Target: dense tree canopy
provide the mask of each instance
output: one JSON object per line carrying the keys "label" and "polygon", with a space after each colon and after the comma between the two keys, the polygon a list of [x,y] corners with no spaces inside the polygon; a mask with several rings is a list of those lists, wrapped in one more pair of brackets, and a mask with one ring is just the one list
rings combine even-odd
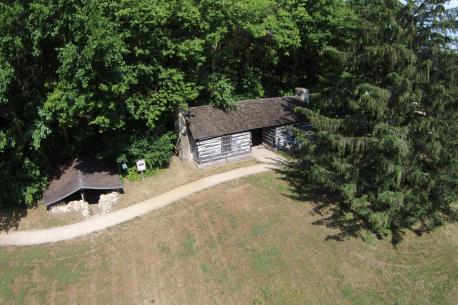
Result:
{"label": "dense tree canopy", "polygon": [[[117,1],[105,0],[27,0],[0,2],[0,162],[2,191],[0,195],[0,205],[34,204],[38,200],[50,174],[57,165],[76,156],[87,156],[133,162],[128,158],[145,153],[131,147],[154,147],[173,140],[169,133],[173,128],[174,115],[178,109],[192,105],[209,103],[224,107],[239,99],[280,94],[300,84],[314,81],[316,71],[320,70],[320,59],[324,47],[339,36],[340,26],[346,22],[349,8],[341,1],[254,0],[250,1],[228,0],[176,0],[172,1],[130,0]],[[164,164],[164,160],[146,160],[151,164]],[[159,154],[166,160],[168,154]]]}
{"label": "dense tree canopy", "polygon": [[343,228],[367,227],[380,237],[392,234],[394,241],[400,240],[402,229],[412,228],[422,231],[427,231],[447,221],[456,220],[458,215],[458,113],[457,70],[458,58],[456,49],[452,49],[453,35],[457,29],[457,19],[449,16],[444,10],[444,1],[407,1],[406,6],[396,0],[379,0],[367,5],[367,1],[352,1],[353,7],[359,17],[358,38],[336,52],[334,67],[328,73],[334,75],[323,79],[313,109],[303,110],[314,126],[313,132],[299,134],[302,140],[298,156],[300,161],[294,165],[291,176],[298,192],[305,196],[326,192],[326,197],[339,205],[333,221],[335,225],[340,222]]}
{"label": "dense tree canopy", "polygon": [[400,2],[396,0],[137,0],[10,0],[0,2],[0,183],[0,207],[36,204],[55,166],[79,156],[131,162],[143,154],[151,167],[164,166],[170,157],[174,141],[173,130],[176,111],[191,105],[208,104],[226,107],[241,99],[288,94],[296,86],[307,86],[314,92],[312,109],[305,112],[314,125],[313,135],[303,135],[298,156],[302,162],[293,171],[298,192],[308,193],[311,188],[329,191],[381,236],[393,228],[410,226],[420,220],[432,226],[452,215],[451,202],[456,199],[457,149],[457,69],[453,33],[457,26],[456,11],[445,11],[443,5],[446,1],[434,0]]}

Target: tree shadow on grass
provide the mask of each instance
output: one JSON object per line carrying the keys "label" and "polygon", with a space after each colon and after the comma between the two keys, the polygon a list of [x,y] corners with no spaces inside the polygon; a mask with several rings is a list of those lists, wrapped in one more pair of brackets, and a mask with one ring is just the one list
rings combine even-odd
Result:
{"label": "tree shadow on grass", "polygon": [[364,240],[371,236],[380,240],[387,237],[391,238],[391,244],[395,247],[403,241],[406,231],[409,230],[420,236],[428,231],[422,227],[415,229],[401,226],[390,228],[390,234],[383,236],[371,230],[366,218],[352,210],[344,203],[339,201],[338,197],[329,190],[324,191],[311,181],[305,169],[307,167],[295,161],[284,162],[281,167],[274,169],[289,186],[291,192],[287,196],[294,200],[306,202],[313,204],[313,210],[315,214],[322,217],[311,224],[324,226],[337,232],[326,237],[326,240],[330,240],[343,241],[352,238]]}
{"label": "tree shadow on grass", "polygon": [[0,211],[0,232],[7,232],[11,230],[12,229],[18,229],[22,218],[26,216],[27,216],[27,208],[25,207],[16,207],[14,208],[1,208]]}
{"label": "tree shadow on grass", "polygon": [[364,239],[362,232],[365,231],[365,226],[363,221],[357,219],[350,213],[341,209],[335,203],[323,202],[321,197],[311,199],[314,205],[313,211],[322,218],[315,221],[311,224],[324,226],[333,230],[338,230],[338,233],[330,234],[326,237],[326,240],[330,240],[343,241],[350,238],[359,238]]}
{"label": "tree shadow on grass", "polygon": [[331,192],[324,192],[318,189],[314,188],[313,184],[306,182],[305,174],[295,162],[284,163],[282,167],[275,170],[283,180],[287,182],[290,188],[291,193],[287,196],[294,200],[306,202],[313,204],[313,211],[315,215],[319,215],[320,219],[311,224],[324,226],[338,232],[327,235],[326,240],[331,240],[342,241],[352,238],[365,240],[364,233],[368,232],[366,223],[342,204],[337,199]]}

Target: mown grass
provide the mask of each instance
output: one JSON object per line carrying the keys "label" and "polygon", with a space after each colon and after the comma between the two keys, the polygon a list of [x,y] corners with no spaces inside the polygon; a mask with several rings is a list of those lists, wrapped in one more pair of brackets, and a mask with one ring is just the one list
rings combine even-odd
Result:
{"label": "mown grass", "polygon": [[403,242],[395,248],[388,240],[381,241],[368,234],[362,239],[350,238],[344,241],[326,240],[327,236],[336,232],[315,222],[323,217],[313,213],[312,204],[292,200],[288,195],[288,186],[272,172],[238,180],[197,194],[175,205],[90,238],[48,246],[2,249],[0,253],[0,304],[190,304],[294,305],[299,304],[349,304],[364,305],[381,304],[394,305],[420,304],[449,305],[458,304],[458,226],[449,225],[422,237],[407,233]]}
{"label": "mown grass", "polygon": [[15,304],[25,304],[25,296],[30,293],[36,294],[38,300],[43,301],[47,292],[45,286],[38,289],[33,277],[39,278],[48,283],[55,283],[55,287],[59,289],[64,289],[70,285],[77,282],[88,273],[87,265],[79,256],[88,248],[84,245],[77,245],[75,246],[70,246],[59,249],[56,253],[57,260],[52,260],[48,250],[45,246],[30,247],[13,251],[0,252],[0,304],[11,302]]}
{"label": "mown grass", "polygon": [[185,232],[185,237],[181,245],[181,249],[177,256],[180,258],[185,258],[183,259],[189,258],[196,255],[197,251],[195,243],[195,239],[193,235],[189,232]]}

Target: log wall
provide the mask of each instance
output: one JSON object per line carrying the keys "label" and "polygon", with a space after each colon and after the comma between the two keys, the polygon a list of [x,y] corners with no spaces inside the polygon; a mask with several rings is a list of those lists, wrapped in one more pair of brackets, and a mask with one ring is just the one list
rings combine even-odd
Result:
{"label": "log wall", "polygon": [[[276,149],[290,149],[295,142],[295,139],[292,131],[290,130],[293,125],[286,125],[284,126],[272,127],[263,129],[263,142]],[[293,126],[300,129],[307,130],[311,128],[311,124],[304,122],[302,123],[298,123]]]}
{"label": "log wall", "polygon": [[272,147],[275,147],[275,128],[273,127],[266,127],[268,128],[263,128],[262,133],[262,142]]}
{"label": "log wall", "polygon": [[197,158],[196,162],[200,164],[205,163],[226,159],[231,159],[251,152],[251,132],[241,132],[243,133],[231,134],[231,141],[232,149],[230,153],[222,153],[222,137],[218,137],[205,140],[196,141],[195,146],[196,146]]}
{"label": "log wall", "polygon": [[[222,153],[222,137],[217,137],[209,139],[194,141],[191,135],[190,139],[191,149],[194,161],[198,164],[204,164],[219,161],[223,162],[237,159],[241,156],[248,156],[251,152],[252,141],[251,138],[251,131],[246,132],[231,134],[231,141],[232,149],[230,153]],[[262,142],[276,149],[289,149],[294,143],[294,137],[292,132],[290,131],[291,125],[287,125],[283,126],[262,128]],[[306,123],[300,123],[295,126],[302,129],[306,129],[310,128],[310,124]]]}
{"label": "log wall", "polygon": [[275,144],[276,148],[281,149],[289,149],[293,143],[294,141],[294,137],[290,129],[292,127],[288,125],[285,126],[275,127]]}

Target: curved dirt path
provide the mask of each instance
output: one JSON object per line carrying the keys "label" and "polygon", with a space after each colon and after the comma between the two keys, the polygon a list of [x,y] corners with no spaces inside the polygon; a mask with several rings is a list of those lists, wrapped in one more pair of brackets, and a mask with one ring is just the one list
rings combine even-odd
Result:
{"label": "curved dirt path", "polygon": [[247,176],[264,172],[271,170],[276,165],[272,164],[263,164],[241,168],[210,176],[176,188],[172,190],[139,203],[113,212],[105,215],[96,217],[80,222],[64,226],[39,230],[30,230],[0,234],[0,246],[18,246],[35,245],[55,242],[72,239],[83,236],[112,227],[135,218],[146,214],[154,210],[161,208],[190,195],[221,183]]}

